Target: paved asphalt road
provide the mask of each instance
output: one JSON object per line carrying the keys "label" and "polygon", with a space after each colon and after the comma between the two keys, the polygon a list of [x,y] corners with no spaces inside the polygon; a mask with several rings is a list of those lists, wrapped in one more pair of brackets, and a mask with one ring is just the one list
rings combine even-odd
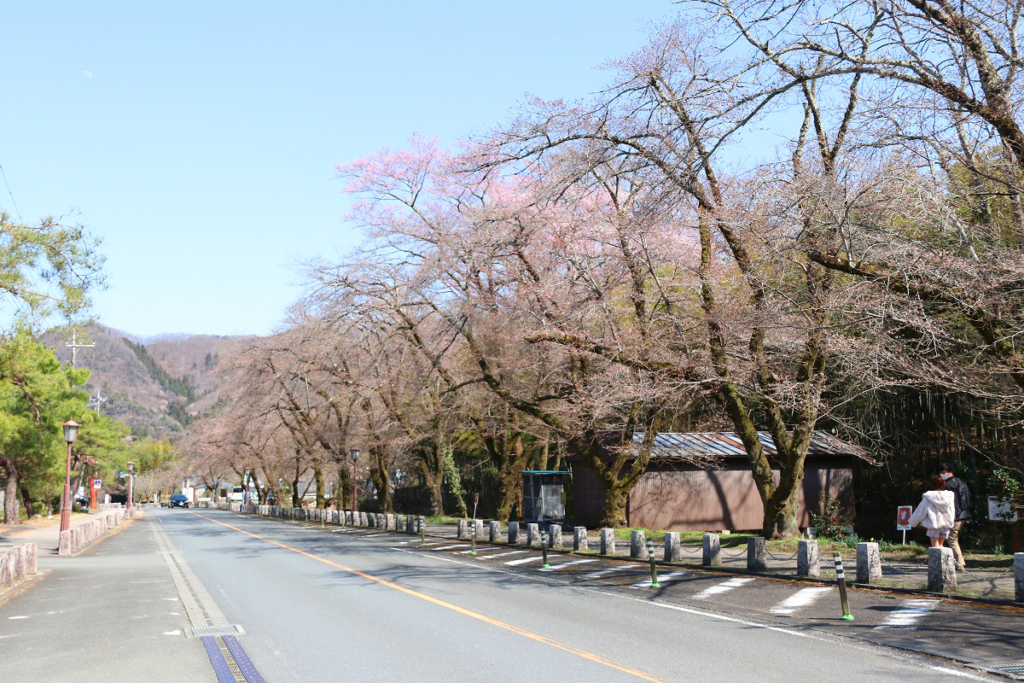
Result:
{"label": "paved asphalt road", "polygon": [[[157,523],[228,621],[246,630],[238,639],[267,681],[418,681],[727,681],[930,681],[985,677],[937,660],[820,632],[809,632],[717,613],[712,603],[705,610],[649,601],[644,591],[564,584],[536,571],[509,572],[452,550],[428,553],[395,534],[340,533],[214,511],[150,510],[147,524]],[[195,649],[202,652],[198,639],[189,639]]]}

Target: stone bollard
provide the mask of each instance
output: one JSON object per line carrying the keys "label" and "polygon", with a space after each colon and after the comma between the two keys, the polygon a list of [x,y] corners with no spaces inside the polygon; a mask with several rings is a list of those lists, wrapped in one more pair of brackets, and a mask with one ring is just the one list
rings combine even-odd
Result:
{"label": "stone bollard", "polygon": [[397,530],[397,526],[396,517],[394,514],[386,514],[386,529],[391,530]]}
{"label": "stone bollard", "polygon": [[405,530],[406,526],[405,515],[396,515],[395,520],[395,530],[401,532]]}
{"label": "stone bollard", "polygon": [[528,523],[527,526],[526,540],[527,546],[531,548],[535,547],[539,547],[540,541],[539,525],[536,523]]}
{"label": "stone bollard", "polygon": [[386,516],[382,513],[376,513],[376,528],[386,529]]}
{"label": "stone bollard", "polygon": [[868,584],[882,577],[879,548],[877,543],[862,542],[857,544],[856,549],[856,560],[857,564],[856,573],[856,579],[858,583]]}
{"label": "stone bollard", "polygon": [[472,532],[473,532],[475,538],[479,540],[483,538],[484,530],[484,524],[483,520],[477,519],[474,520]]}
{"label": "stone bollard", "polygon": [[114,524],[114,519],[112,515],[108,515],[104,518],[106,529],[108,532],[113,530],[115,525]]}
{"label": "stone bollard", "polygon": [[[958,586],[955,561],[952,550],[947,547],[934,547],[928,549],[928,590],[936,592],[949,593],[957,590]],[[858,574],[859,572],[859,545],[858,547]]]}
{"label": "stone bollard", "polygon": [[459,539],[460,541],[469,537],[469,520],[465,519],[461,519],[455,522],[455,538]]}
{"label": "stone bollard", "polygon": [[630,537],[630,558],[648,560],[648,554],[646,544],[645,532],[642,530],[632,530]]}
{"label": "stone bollard", "polygon": [[25,545],[26,551],[26,569],[27,573],[32,574],[38,573],[38,548],[36,543],[29,543]]}
{"label": "stone bollard", "polygon": [[13,555],[11,551],[0,549],[0,591],[13,585],[14,581],[13,576]]}
{"label": "stone bollard", "polygon": [[490,521],[488,524],[488,539],[490,543],[500,543],[501,527],[501,523],[498,521]]}
{"label": "stone bollard", "polygon": [[520,541],[520,525],[518,521],[510,521],[508,524],[508,543],[511,545],[517,545]]}
{"label": "stone bollard", "polygon": [[680,534],[677,532],[666,532],[664,539],[664,550],[663,561],[677,562],[682,560],[682,552],[680,540]]}
{"label": "stone bollard", "polygon": [[580,526],[575,526],[573,533],[573,548],[574,552],[585,551],[589,550],[589,541],[586,527]]}
{"label": "stone bollard", "polygon": [[416,518],[409,514],[406,518],[406,532],[414,535],[417,531],[416,524]]}
{"label": "stone bollard", "polygon": [[708,533],[704,533],[702,543],[702,566],[722,566],[720,538],[718,534]]}
{"label": "stone bollard", "polygon": [[548,537],[549,539],[548,544],[550,548],[556,549],[560,549],[564,548],[564,542],[562,534],[562,529],[561,525],[555,524],[550,524],[548,527]]}
{"label": "stone bollard", "polygon": [[817,540],[814,539],[798,540],[797,563],[797,576],[820,577],[820,567]]}
{"label": "stone bollard", "polygon": [[59,532],[58,555],[64,555],[64,556],[73,554],[73,539],[71,529]]}
{"label": "stone bollard", "polygon": [[1024,603],[1024,552],[1019,552],[1014,554],[1013,567],[1014,573],[1015,601]]}
{"label": "stone bollard", "polygon": [[764,572],[767,571],[767,553],[766,540],[762,537],[749,537],[747,544],[747,570],[752,571]]}
{"label": "stone bollard", "polygon": [[17,546],[10,551],[13,557],[13,571],[14,581],[17,582],[25,579],[27,574],[26,567],[26,559],[24,546]]}
{"label": "stone bollard", "polygon": [[603,528],[600,532],[600,547],[599,551],[601,555],[614,555],[616,552],[616,542],[614,533],[614,529],[608,528]]}

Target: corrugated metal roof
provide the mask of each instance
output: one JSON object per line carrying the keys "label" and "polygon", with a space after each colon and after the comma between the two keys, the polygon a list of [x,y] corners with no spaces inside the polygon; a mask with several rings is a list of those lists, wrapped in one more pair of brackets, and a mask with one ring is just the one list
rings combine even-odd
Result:
{"label": "corrugated metal roof", "polygon": [[[702,433],[660,433],[656,435],[651,458],[677,458],[689,460],[701,460],[719,457],[746,457],[746,453],[739,435],[733,432],[706,432]],[[870,455],[862,448],[842,441],[824,431],[816,431],[810,445],[808,456],[835,456],[848,455],[870,459]],[[758,436],[766,455],[771,458],[778,454],[773,440],[768,432],[758,432]],[[636,433],[633,437],[634,444],[638,447],[643,443],[644,433]]]}

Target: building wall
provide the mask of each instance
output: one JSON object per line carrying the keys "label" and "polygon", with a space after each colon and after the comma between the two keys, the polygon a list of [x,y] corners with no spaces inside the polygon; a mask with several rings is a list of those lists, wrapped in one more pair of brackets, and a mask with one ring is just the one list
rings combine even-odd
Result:
{"label": "building wall", "polygon": [[[631,526],[669,530],[755,530],[761,528],[763,521],[763,506],[746,463],[731,463],[723,469],[703,470],[685,466],[652,467],[642,477],[630,495],[629,522]],[[849,458],[808,459],[798,512],[801,528],[811,525],[807,502],[815,512],[821,492],[825,491],[852,510],[853,496],[851,463]]]}

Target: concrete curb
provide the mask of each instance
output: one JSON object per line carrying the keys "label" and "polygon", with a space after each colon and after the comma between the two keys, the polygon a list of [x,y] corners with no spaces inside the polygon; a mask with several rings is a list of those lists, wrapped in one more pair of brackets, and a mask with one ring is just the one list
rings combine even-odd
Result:
{"label": "concrete curb", "polygon": [[52,569],[44,569],[32,575],[15,585],[0,592],[0,607],[12,598],[18,595],[42,580],[52,572]]}

